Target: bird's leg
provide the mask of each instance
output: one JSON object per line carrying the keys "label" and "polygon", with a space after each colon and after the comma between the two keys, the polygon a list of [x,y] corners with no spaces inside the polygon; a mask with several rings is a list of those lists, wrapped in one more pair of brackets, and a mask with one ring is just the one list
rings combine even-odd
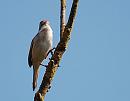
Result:
{"label": "bird's leg", "polygon": [[55,47],[51,49],[50,49],[45,58],[46,59],[49,54],[50,52],[52,56],[53,54],[53,50],[56,49]]}
{"label": "bird's leg", "polygon": [[53,51],[53,50],[57,49],[55,47],[50,50],[52,56],[54,54]]}
{"label": "bird's leg", "polygon": [[39,64],[42,66],[46,67],[46,69],[48,65]]}
{"label": "bird's leg", "polygon": [[[53,54],[53,50],[56,49],[55,47],[50,50],[49,51],[46,56],[45,59],[46,59],[50,52],[52,56]],[[39,64],[42,66],[43,66],[47,68],[49,66],[47,65]],[[51,60],[50,57],[49,60]]]}

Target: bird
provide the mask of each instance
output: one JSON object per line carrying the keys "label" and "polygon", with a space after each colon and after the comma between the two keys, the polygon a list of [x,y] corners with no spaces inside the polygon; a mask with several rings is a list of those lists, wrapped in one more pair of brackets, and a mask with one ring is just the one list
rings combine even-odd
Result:
{"label": "bird", "polygon": [[39,68],[44,59],[46,59],[47,56],[49,51],[52,49],[53,36],[53,32],[49,22],[48,20],[42,20],[39,25],[39,29],[37,35],[32,39],[30,48],[28,56],[28,63],[29,67],[32,67],[33,65],[33,82],[32,84],[33,88],[33,92],[37,86],[37,82],[39,70]]}

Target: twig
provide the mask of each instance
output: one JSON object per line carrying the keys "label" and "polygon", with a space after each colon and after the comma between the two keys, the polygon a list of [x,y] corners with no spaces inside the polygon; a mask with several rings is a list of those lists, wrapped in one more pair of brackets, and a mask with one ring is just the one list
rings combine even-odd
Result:
{"label": "twig", "polygon": [[61,0],[61,4],[60,17],[60,40],[63,36],[63,32],[65,27],[65,20],[66,6],[66,0]]}

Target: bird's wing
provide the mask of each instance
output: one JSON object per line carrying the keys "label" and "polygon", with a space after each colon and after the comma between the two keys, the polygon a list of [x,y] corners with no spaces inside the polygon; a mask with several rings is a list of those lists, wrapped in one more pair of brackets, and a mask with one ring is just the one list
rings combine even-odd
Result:
{"label": "bird's wing", "polygon": [[28,64],[30,68],[32,65],[32,50],[33,44],[33,40],[32,40],[29,53],[28,58]]}

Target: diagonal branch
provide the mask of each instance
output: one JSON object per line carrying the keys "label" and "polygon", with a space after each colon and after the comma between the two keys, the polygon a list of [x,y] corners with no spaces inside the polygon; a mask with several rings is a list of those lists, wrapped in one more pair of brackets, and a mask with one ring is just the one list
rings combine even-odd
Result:
{"label": "diagonal branch", "polygon": [[50,62],[49,62],[45,73],[41,84],[39,89],[35,95],[34,100],[35,101],[44,101],[44,98],[47,92],[50,87],[50,85],[56,72],[56,70],[57,70],[61,59],[67,47],[68,42],[70,39],[70,37],[73,25],[77,10],[78,5],[78,1],[80,0],[73,0],[73,4],[72,5],[70,14],[69,19],[66,26],[65,27],[63,34],[63,36],[57,46],[52,57],[51,56]]}
{"label": "diagonal branch", "polygon": [[60,17],[60,40],[63,36],[63,32],[65,27],[65,19],[66,5],[66,0],[61,0],[61,4]]}

